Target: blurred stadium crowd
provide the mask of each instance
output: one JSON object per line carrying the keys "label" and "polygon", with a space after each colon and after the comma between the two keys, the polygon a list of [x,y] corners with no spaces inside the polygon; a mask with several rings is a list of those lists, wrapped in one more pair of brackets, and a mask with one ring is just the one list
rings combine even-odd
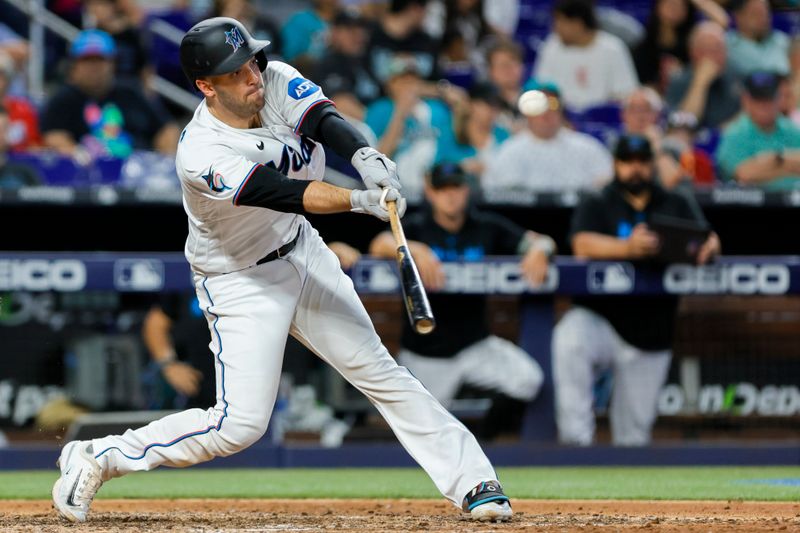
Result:
{"label": "blurred stadium crowd", "polygon": [[[624,230],[602,228],[601,213],[621,209],[607,186],[623,164],[651,162],[665,195],[653,196],[652,209],[704,221],[688,200],[695,189],[739,185],[778,191],[800,189],[800,16],[796,11],[774,11],[768,0],[326,0],[277,2],[253,0],[177,0],[170,3],[141,0],[49,0],[44,4],[57,16],[81,30],[71,40],[46,32],[44,50],[32,51],[28,17],[6,0],[0,2],[0,190],[48,184],[81,188],[102,185],[159,190],[177,190],[173,156],[182,130],[199,99],[179,68],[178,47],[182,33],[203,17],[226,16],[241,20],[256,38],[271,40],[270,60],[285,60],[318,85],[379,150],[396,160],[405,195],[418,202],[425,195],[432,208],[406,222],[424,281],[433,290],[443,283],[440,261],[480,259],[484,255],[520,255],[522,272],[532,284],[542,283],[555,247],[553,240],[490,214],[466,211],[470,190],[500,204],[526,193],[605,192],[602,201],[576,209],[571,237],[582,231],[613,234],[640,247],[625,258],[648,258],[651,236],[634,221]],[[611,402],[618,420],[615,443],[637,445],[649,443],[658,391],[668,372],[677,297],[615,311],[617,302],[586,304],[592,311],[560,323],[555,347],[574,376],[556,376],[561,441],[588,445],[594,438],[591,398],[596,367],[620,367],[637,360],[642,366],[628,368],[637,393]],[[438,299],[442,331],[428,345],[404,331],[400,359],[417,375],[430,374],[428,388],[446,404],[463,385],[495,390],[491,427],[478,428],[487,439],[515,425],[543,382],[541,368],[518,347],[491,335],[484,320],[486,297]],[[144,316],[144,343],[164,378],[188,405],[213,403],[214,393],[206,344],[205,322],[191,295],[164,299]],[[340,442],[348,426],[315,407],[314,389],[303,389],[304,411],[295,416],[309,427],[328,427],[331,444]],[[518,104],[521,95],[532,88],[547,94],[547,111],[533,114]],[[485,363],[490,351],[507,371],[489,384],[476,369]],[[358,260],[360,252],[344,243],[331,243],[345,269]],[[392,241],[383,233],[369,247],[373,256],[393,257]],[[43,66],[45,92],[35,91],[29,71],[36,60]],[[584,336],[602,337],[605,353],[583,354]],[[329,152],[328,166],[341,174],[355,175],[347,163]],[[719,254],[719,241],[712,231],[700,263]],[[604,247],[578,255],[601,259],[613,254]],[[650,329],[638,326],[642,315],[653,319]],[[437,224],[461,239],[457,243],[436,228]],[[574,375],[580,364],[587,368],[584,376]],[[441,220],[461,220],[451,228]]]}
{"label": "blurred stadium crowd", "polygon": [[[257,37],[272,40],[271,58],[285,60],[319,84],[343,114],[359,125],[378,148],[396,160],[409,194],[421,189],[424,174],[437,162],[459,162],[491,197],[502,199],[508,190],[559,191],[597,187],[612,178],[608,148],[622,132],[646,135],[656,148],[660,180],[668,189],[680,185],[707,187],[732,182],[780,190],[795,187],[800,172],[795,151],[800,147],[800,38],[790,37],[798,28],[797,13],[772,12],[768,0],[621,0],[617,1],[449,0],[324,0],[275,3],[242,0],[147,2],[131,0],[46,1],[52,12],[83,31],[70,42],[47,32],[44,51],[34,54],[44,62],[45,94],[32,94],[25,86],[31,51],[27,16],[6,2],[0,16],[0,88],[4,117],[0,122],[3,158],[1,188],[40,183],[78,186],[100,182],[133,186],[170,186],[170,163],[140,152],[173,153],[182,127],[197,101],[179,69],[176,38],[199,18],[222,15],[241,19]],[[518,96],[529,88],[543,89],[552,96],[550,112],[526,119],[517,107]],[[46,152],[57,152],[80,167],[99,165],[99,173],[47,171],[55,166],[40,164]],[[156,76],[189,91],[166,99],[156,90]],[[172,41],[153,29],[157,23],[174,31]]]}

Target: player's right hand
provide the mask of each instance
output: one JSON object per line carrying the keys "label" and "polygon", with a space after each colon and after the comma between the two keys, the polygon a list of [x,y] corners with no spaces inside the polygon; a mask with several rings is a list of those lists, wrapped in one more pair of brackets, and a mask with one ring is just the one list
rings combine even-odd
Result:
{"label": "player's right hand", "polygon": [[390,158],[371,147],[364,147],[355,152],[350,162],[358,172],[367,189],[393,188],[399,191],[401,188],[397,173],[397,166]]}
{"label": "player's right hand", "polygon": [[186,396],[193,396],[197,394],[199,390],[202,377],[202,373],[190,365],[179,361],[175,361],[163,366],[162,373],[166,381],[179,393]]}
{"label": "player's right hand", "polygon": [[389,214],[386,202],[395,201],[399,217],[402,217],[406,210],[406,200],[402,197],[397,189],[391,188],[380,190],[352,190],[350,198],[351,204],[351,211],[357,213],[370,214],[384,221],[389,221]]}

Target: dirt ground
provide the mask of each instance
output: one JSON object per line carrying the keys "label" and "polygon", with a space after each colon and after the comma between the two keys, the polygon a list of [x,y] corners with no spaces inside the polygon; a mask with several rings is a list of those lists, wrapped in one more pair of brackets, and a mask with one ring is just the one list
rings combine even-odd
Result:
{"label": "dirt ground", "polygon": [[324,531],[329,530],[363,532],[406,531],[463,532],[573,531],[588,532],[725,532],[800,531],[800,503],[644,501],[511,500],[516,515],[509,524],[481,524],[465,520],[460,512],[442,500],[98,500],[87,523],[79,526],[69,525],[58,518],[49,501],[0,501],[0,532],[74,532],[79,531],[125,533],[138,531],[201,532],[243,532]]}

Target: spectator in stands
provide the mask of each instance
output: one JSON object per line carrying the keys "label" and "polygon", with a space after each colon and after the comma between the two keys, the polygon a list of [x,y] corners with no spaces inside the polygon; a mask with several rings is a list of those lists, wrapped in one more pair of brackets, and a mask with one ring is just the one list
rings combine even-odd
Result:
{"label": "spectator in stands", "polygon": [[376,100],[381,94],[381,87],[372,77],[365,63],[364,46],[368,37],[366,23],[355,11],[343,10],[336,17],[331,26],[329,47],[317,67],[316,75],[312,78],[317,80],[327,96],[332,99],[339,111],[348,117],[360,120],[364,120],[365,106]]}
{"label": "spectator in stands", "polygon": [[[533,358],[516,345],[491,334],[486,314],[486,296],[473,294],[447,294],[438,292],[447,286],[445,261],[479,261],[489,255],[522,255],[520,266],[523,275],[534,286],[540,286],[546,278],[549,260],[556,247],[550,237],[524,230],[503,217],[469,208],[470,190],[465,172],[457,165],[446,163],[436,166],[426,178],[425,194],[431,207],[404,219],[403,224],[410,248],[425,286],[431,291],[430,302],[437,321],[437,328],[428,335],[419,335],[404,321],[398,362],[409,369],[443,405],[448,406],[464,384],[493,394],[493,404],[476,436],[489,439],[504,430],[517,429],[526,404],[536,397],[543,380],[542,370]],[[394,259],[397,245],[389,231],[376,236],[369,247],[373,256]]]}
{"label": "spectator in stands", "polygon": [[502,103],[494,86],[487,83],[476,83],[469,91],[469,105],[455,111],[454,128],[454,135],[441,142],[437,160],[458,163],[471,176],[481,176],[488,162],[494,160],[501,145],[510,135],[507,130],[498,125],[497,120]]}
{"label": "spectator in stands", "polygon": [[663,101],[656,91],[649,87],[639,87],[624,99],[621,111],[622,126],[625,133],[646,136],[656,148],[660,142],[663,133],[660,121],[663,108]]}
{"label": "spectator in stands", "polygon": [[558,0],[553,7],[553,31],[546,39],[540,50],[535,69],[535,78],[554,81],[563,91],[563,103],[567,108],[578,111],[622,100],[639,85],[629,50],[619,38],[598,29],[598,25],[592,0]]}
{"label": "spectator in stands", "polygon": [[149,53],[143,41],[139,30],[119,7],[119,0],[87,0],[83,2],[87,27],[94,28],[105,31],[113,37],[117,50],[115,57],[115,75],[125,78],[138,80],[145,84],[152,73],[152,68],[149,64]]}
{"label": "spectator in stands", "polygon": [[270,56],[280,56],[282,51],[281,33],[275,22],[270,18],[257,10],[251,0],[214,0],[211,14],[207,18],[219,16],[233,18],[239,21],[248,28],[254,39],[267,40],[271,42],[268,52]]}
{"label": "spectator in stands", "polygon": [[423,83],[416,61],[416,56],[405,56],[397,55],[384,66],[388,77],[384,90],[387,96],[374,102],[367,108],[365,121],[379,139],[378,150],[390,157],[397,163],[399,176],[403,182],[404,192],[409,196],[422,193],[424,177],[435,161],[439,143],[453,135],[451,112],[442,101],[422,97]]}
{"label": "spectator in stands", "polygon": [[527,117],[528,129],[516,134],[502,145],[487,167],[482,179],[483,189],[508,189],[539,192],[564,192],[599,187],[610,179],[613,173],[611,154],[595,137],[565,128],[559,89],[555,84],[537,82],[532,80],[524,85],[527,90],[540,90],[549,96],[549,109],[540,115]]}
{"label": "spectator in stands", "polygon": [[[609,296],[573,298],[573,306],[555,326],[552,344],[553,370],[556,405],[556,419],[560,443],[587,446],[594,441],[593,387],[599,375],[610,370],[614,373],[610,410],[612,443],[623,446],[648,445],[656,416],[659,393],[665,381],[670,364],[673,329],[678,300],[676,296],[635,296],[623,300]],[[585,195],[573,213],[571,235],[573,251],[576,257],[591,260],[649,261],[656,257],[659,249],[659,237],[647,227],[654,214],[704,222],[702,214],[688,196],[666,191],[656,184],[652,150],[646,138],[639,136],[622,136],[615,149],[615,179],[601,191]],[[706,263],[720,252],[720,242],[712,232],[697,254],[697,263]],[[606,282],[612,273],[606,269]]]}
{"label": "spectator in stands", "polygon": [[439,80],[437,68],[438,47],[436,42],[421,29],[425,17],[427,0],[391,0],[388,13],[379,19],[378,23],[373,29],[367,51],[369,67],[376,80],[383,84],[387,81],[390,75],[388,69],[395,54],[412,55],[415,59],[418,71],[423,80]]}
{"label": "spectator in stands", "polygon": [[705,187],[713,186],[716,180],[715,175],[714,162],[707,152],[694,144],[697,127],[697,118],[690,113],[675,111],[668,116],[666,133],[661,140],[657,161],[658,171],[661,185],[667,189],[672,189],[676,186],[684,184]]}
{"label": "spectator in stands", "polygon": [[425,22],[425,30],[434,38],[443,42],[447,41],[451,42],[458,37],[462,44],[464,57],[477,70],[481,69],[483,65],[481,46],[485,39],[494,32],[486,19],[483,0],[445,0],[428,2],[428,16]]}
{"label": "spectator in stands", "polygon": [[780,76],[769,72],[753,72],[745,78],[742,99],[743,114],[723,131],[716,155],[722,178],[727,181],[734,180],[743,185],[754,185],[770,190],[782,190],[800,188],[800,129],[780,113],[778,95]]}
{"label": "spectator in stands", "polygon": [[134,149],[155,150],[167,154],[175,154],[179,129],[167,119],[167,114],[148,101],[138,88],[115,79],[114,72],[115,42],[107,33],[100,30],[85,30],[79,34],[70,47],[70,62],[67,82],[47,103],[42,116],[42,129],[46,146],[66,155],[75,157],[80,161],[92,156],[109,155],[116,157],[127,157]]}
{"label": "spectator in stands", "polygon": [[726,69],[727,55],[724,31],[718,24],[708,21],[697,24],[690,35],[689,42],[690,64],[673,77],[668,86],[665,98],[670,108],[691,113],[697,117],[701,127],[719,128],[734,117],[739,112],[739,85],[732,73]]}
{"label": "spectator in stands", "polygon": [[741,78],[752,72],[759,71],[769,71],[784,75],[789,74],[788,54],[790,43],[788,36],[783,32],[773,29],[770,8],[768,0],[730,0],[728,7],[732,11],[736,27],[727,33],[727,43],[730,68],[735,75]]}
{"label": "spectator in stands", "polygon": [[41,146],[42,142],[38,124],[38,117],[36,109],[26,97],[12,95],[8,94],[11,84],[17,73],[12,57],[0,51],[0,103],[5,107],[8,117],[7,138],[4,140],[8,143],[10,151],[20,151],[27,150]]}
{"label": "spectator in stands", "polygon": [[688,44],[689,35],[697,19],[697,12],[699,11],[722,26],[728,27],[729,17],[723,8],[712,0],[655,0],[647,22],[644,39],[634,48],[633,57],[640,82],[657,89],[661,94],[666,88],[669,78],[689,62]]}
{"label": "spectator in stands", "polygon": [[281,32],[282,52],[285,59],[302,71],[311,69],[322,56],[325,50],[329,26],[339,9],[339,0],[314,0],[312,9],[297,12],[286,21]]}
{"label": "spectator in stands", "polygon": [[517,108],[517,102],[522,91],[524,70],[524,53],[522,47],[517,43],[511,40],[499,39],[487,49],[488,80],[497,88],[502,101],[502,106],[499,121],[502,126],[513,133],[519,132],[526,127],[524,118]]}
{"label": "spectator in stands", "polygon": [[8,160],[9,145],[7,140],[10,126],[10,117],[5,107],[0,103],[0,189],[18,188],[16,187],[35,185],[41,181],[37,172],[32,168],[26,165]]}
{"label": "spectator in stands", "polygon": [[[695,151],[689,140],[689,134],[681,127],[672,130],[672,137],[665,143],[666,138],[661,119],[663,102],[657,92],[649,87],[641,87],[632,93],[624,102],[621,114],[624,134],[645,136],[653,148],[658,180],[661,186],[669,190],[679,185],[685,184],[690,185],[698,165],[705,170],[703,163],[711,164],[710,158],[704,153],[705,159],[697,161],[692,159],[695,155]],[[697,123],[693,115],[683,112],[677,112],[673,114],[694,119],[693,130]],[[698,159],[702,156],[698,153]],[[684,168],[684,162],[688,168]]]}

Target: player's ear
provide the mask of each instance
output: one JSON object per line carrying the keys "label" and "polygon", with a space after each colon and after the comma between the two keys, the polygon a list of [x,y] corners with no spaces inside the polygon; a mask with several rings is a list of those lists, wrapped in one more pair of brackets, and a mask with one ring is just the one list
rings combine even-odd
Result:
{"label": "player's ear", "polygon": [[202,78],[198,78],[195,82],[196,87],[202,92],[205,97],[213,96],[215,93],[214,89],[211,83],[206,79]]}

